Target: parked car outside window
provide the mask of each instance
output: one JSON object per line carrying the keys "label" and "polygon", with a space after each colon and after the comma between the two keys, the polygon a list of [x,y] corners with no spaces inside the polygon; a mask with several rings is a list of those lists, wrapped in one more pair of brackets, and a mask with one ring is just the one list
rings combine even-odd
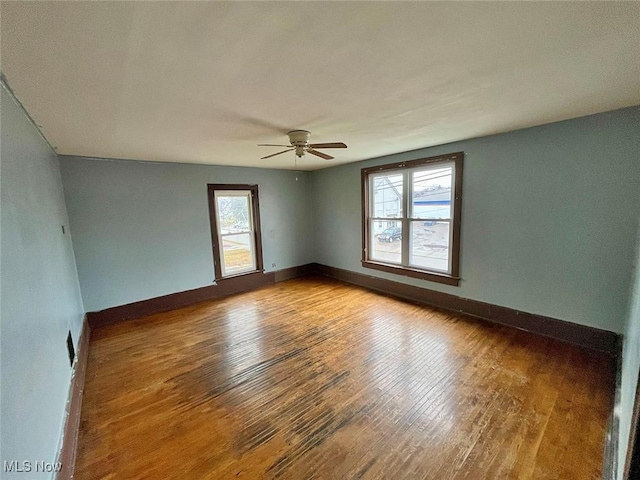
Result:
{"label": "parked car outside window", "polygon": [[378,235],[378,240],[382,242],[392,242],[395,240],[402,238],[402,228],[386,228],[382,233]]}

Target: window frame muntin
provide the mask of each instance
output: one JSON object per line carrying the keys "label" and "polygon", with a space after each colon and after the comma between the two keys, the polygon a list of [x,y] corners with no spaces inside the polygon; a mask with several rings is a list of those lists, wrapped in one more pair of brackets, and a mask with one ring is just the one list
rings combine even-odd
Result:
{"label": "window frame muntin", "polygon": [[[213,254],[215,282],[241,276],[264,272],[262,249],[258,185],[254,184],[207,184],[209,208],[209,217],[212,240],[212,248]],[[222,276],[222,260],[221,256],[222,246],[218,244],[219,234],[218,236],[217,213],[217,209],[215,191],[251,191],[251,214],[253,221],[253,246],[255,254],[256,269],[237,273],[232,275]],[[246,232],[237,232],[240,233],[248,233]]]}
{"label": "window frame muntin", "polygon": [[[363,267],[436,282],[459,287],[460,277],[460,241],[462,206],[462,183],[464,152],[456,152],[448,154],[370,167],[361,169],[362,209],[362,254],[361,263]],[[410,222],[416,220],[408,216],[414,212],[408,209],[409,203],[409,187],[404,179],[404,172],[414,168],[437,163],[454,163],[453,196],[453,208],[451,212],[450,225],[450,256],[451,270],[450,274],[408,266],[409,249]],[[393,170],[403,171],[403,216],[393,220],[400,220],[403,228],[402,249],[402,265],[386,263],[369,259],[370,243],[371,203],[369,193],[371,189],[370,180],[374,174]],[[425,221],[430,219],[419,219]]]}

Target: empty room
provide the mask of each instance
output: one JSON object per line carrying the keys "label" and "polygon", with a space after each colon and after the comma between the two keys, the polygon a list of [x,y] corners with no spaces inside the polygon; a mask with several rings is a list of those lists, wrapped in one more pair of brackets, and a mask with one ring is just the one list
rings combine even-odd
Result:
{"label": "empty room", "polygon": [[306,2],[0,1],[1,24],[0,455],[2,479],[493,479],[632,480],[640,473],[640,2]]}

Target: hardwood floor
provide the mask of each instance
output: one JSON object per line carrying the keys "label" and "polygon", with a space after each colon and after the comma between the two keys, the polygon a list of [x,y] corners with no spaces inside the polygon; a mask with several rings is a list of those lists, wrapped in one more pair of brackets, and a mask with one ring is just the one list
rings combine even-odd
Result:
{"label": "hardwood floor", "polygon": [[82,412],[76,479],[225,479],[229,478],[344,479],[597,479],[601,476],[605,433],[613,398],[613,360],[607,356],[539,336],[447,312],[414,305],[322,277],[311,277],[284,282],[256,291],[93,330]]}

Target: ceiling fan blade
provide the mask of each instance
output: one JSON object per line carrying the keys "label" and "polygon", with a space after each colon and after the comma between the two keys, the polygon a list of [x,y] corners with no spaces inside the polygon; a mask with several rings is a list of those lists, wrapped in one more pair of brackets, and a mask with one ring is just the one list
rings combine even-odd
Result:
{"label": "ceiling fan blade", "polygon": [[331,143],[322,143],[310,144],[309,147],[314,148],[347,148],[347,145],[341,142],[335,142]]}
{"label": "ceiling fan blade", "polygon": [[261,157],[261,159],[265,159],[279,155],[283,153],[285,153],[294,150],[294,148],[293,148],[286,150],[273,154],[263,157]]}
{"label": "ceiling fan blade", "polygon": [[326,160],[330,160],[335,158],[335,157],[328,155],[322,152],[317,151],[312,149],[307,149],[306,151],[311,154],[315,155],[322,158]]}
{"label": "ceiling fan blade", "polygon": [[271,144],[259,144],[256,146],[269,146],[286,147],[291,147],[291,145],[272,144]]}

